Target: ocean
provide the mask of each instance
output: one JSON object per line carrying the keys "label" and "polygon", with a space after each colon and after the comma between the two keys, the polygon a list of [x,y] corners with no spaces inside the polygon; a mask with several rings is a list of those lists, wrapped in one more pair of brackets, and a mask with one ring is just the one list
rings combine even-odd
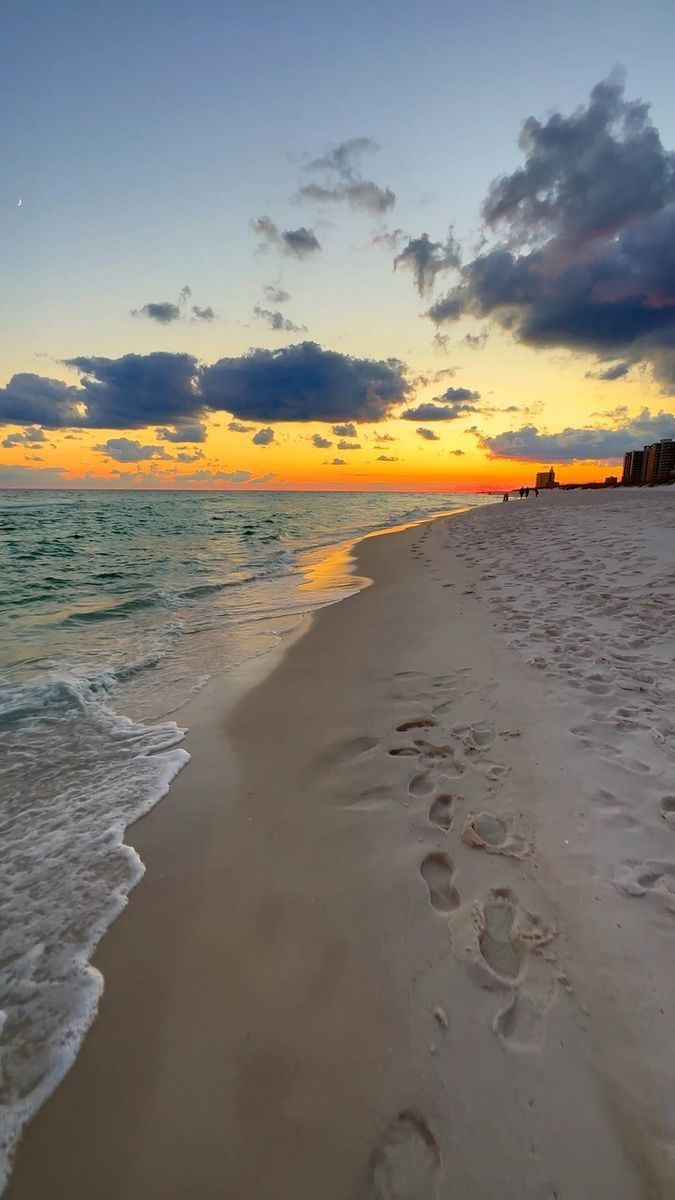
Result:
{"label": "ocean", "polygon": [[309,610],[334,602],[363,584],[354,576],[325,574],[316,567],[332,548],[367,532],[490,501],[488,497],[399,493],[229,493],[0,491],[0,860],[0,1191],[12,1147],[22,1127],[67,1072],[96,1010],[103,980],[90,963],[93,949],[145,871],[124,831],[159,801],[189,757],[182,747],[181,709],[213,674],[226,676],[237,665],[278,645]]}

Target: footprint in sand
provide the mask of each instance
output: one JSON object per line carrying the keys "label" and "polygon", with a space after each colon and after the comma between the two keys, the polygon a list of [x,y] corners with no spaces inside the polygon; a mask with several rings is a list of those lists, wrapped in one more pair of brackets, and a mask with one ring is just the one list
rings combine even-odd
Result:
{"label": "footprint in sand", "polygon": [[432,803],[429,810],[429,818],[430,822],[446,832],[450,828],[452,821],[453,807],[456,799],[450,794],[442,794],[435,798]]}
{"label": "footprint in sand", "polygon": [[464,746],[465,753],[469,754],[485,750],[493,743],[497,735],[494,727],[486,723],[476,723],[472,725],[461,725],[453,727],[451,731],[455,736],[461,740]]}
{"label": "footprint in sand", "polygon": [[616,870],[614,876],[614,884],[623,895],[634,897],[643,897],[651,893],[664,901],[670,910],[675,911],[675,863],[664,861],[649,861],[641,864],[629,863],[621,864]]}
{"label": "footprint in sand", "polygon": [[511,857],[523,857],[527,850],[526,840],[512,832],[512,823],[510,817],[498,817],[486,812],[467,815],[461,833],[461,839],[467,846],[484,850],[489,853],[500,854]]}
{"label": "footprint in sand", "polygon": [[413,776],[408,785],[408,791],[411,796],[416,796],[420,797],[429,795],[434,791],[435,783],[433,777],[429,772],[424,771]]}
{"label": "footprint in sand", "polygon": [[428,889],[430,902],[435,911],[441,915],[446,916],[457,908],[461,902],[457,889],[452,882],[454,871],[454,864],[446,852],[434,851],[426,855],[420,866],[420,873]]}
{"label": "footprint in sand", "polygon": [[453,951],[458,959],[465,963],[474,979],[481,987],[508,992],[508,1002],[497,1012],[492,1024],[493,1031],[508,1049],[522,1051],[538,1049],[543,1043],[545,1017],[555,998],[556,986],[552,965],[538,952],[554,938],[540,918],[524,909],[509,888],[493,888],[485,901],[464,905],[450,916],[449,923]]}
{"label": "footprint in sand", "polygon": [[436,726],[437,722],[433,717],[427,716],[422,716],[407,720],[397,726],[397,732],[406,732],[410,730],[422,728],[430,728]]}
{"label": "footprint in sand", "polygon": [[662,819],[675,828],[675,796],[670,795],[662,798],[660,807]]}
{"label": "footprint in sand", "polygon": [[437,1141],[423,1117],[414,1110],[407,1110],[400,1113],[388,1127],[374,1151],[371,1162],[371,1184],[369,1200],[438,1200],[438,1177],[441,1165],[441,1156]]}

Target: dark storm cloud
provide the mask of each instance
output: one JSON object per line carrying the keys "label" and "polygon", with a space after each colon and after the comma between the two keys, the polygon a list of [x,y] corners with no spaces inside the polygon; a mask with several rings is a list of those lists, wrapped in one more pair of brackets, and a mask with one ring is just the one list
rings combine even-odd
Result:
{"label": "dark storm cloud", "polygon": [[256,445],[265,447],[271,444],[275,438],[275,434],[272,428],[268,427],[262,428],[251,439],[253,444]]}
{"label": "dark storm cloud", "polygon": [[595,86],[588,104],[568,117],[556,113],[543,124],[531,117],[524,124],[520,142],[526,165],[492,184],[482,210],[487,228],[498,233],[499,241],[461,269],[459,284],[430,308],[428,316],[439,325],[466,315],[491,319],[516,339],[535,347],[560,347],[594,353],[604,361],[614,355],[631,365],[640,361],[651,362],[658,378],[670,389],[675,388],[675,154],[664,149],[645,103],[625,101],[623,81],[616,76]]}
{"label": "dark storm cloud", "polygon": [[285,253],[299,259],[307,258],[321,251],[321,246],[316,236],[312,230],[302,226],[294,230],[282,230],[267,216],[262,216],[250,222],[251,228],[262,241],[277,246]]}
{"label": "dark storm cloud", "polygon": [[473,430],[482,449],[486,450],[491,458],[514,459],[549,463],[594,460],[604,462],[621,459],[625,451],[651,443],[665,437],[675,437],[675,415],[662,411],[652,415],[645,407],[636,417],[608,428],[566,428],[555,434],[540,432],[533,424],[489,437]]}
{"label": "dark storm cloud", "polygon": [[[201,414],[202,404],[197,390],[199,371],[195,358],[187,354],[156,352],[146,355],[129,354],[117,359],[81,356],[66,360],[64,365],[76,368],[82,373],[81,387],[73,390],[86,412],[79,419],[59,421],[64,425],[81,425],[97,428],[140,428],[157,423],[169,425],[193,423]],[[0,391],[0,420],[4,416],[2,395]]]}
{"label": "dark storm cloud", "polygon": [[346,438],[354,438],[357,436],[357,432],[355,424],[351,422],[335,424],[332,427],[332,431],[335,436]]}
{"label": "dark storm cloud", "polygon": [[47,440],[43,431],[37,427],[28,427],[22,431],[13,433],[6,436],[1,443],[2,447],[7,449],[19,446],[35,449],[39,447]]}
{"label": "dark storm cloud", "polygon": [[427,233],[422,233],[419,237],[411,238],[401,252],[394,258],[394,269],[401,267],[412,271],[418,292],[422,296],[432,288],[438,273],[458,267],[460,262],[459,247],[450,231],[445,243],[431,241]]}
{"label": "dark storm cloud", "polygon": [[427,428],[417,427],[416,433],[423,439],[429,441],[433,441],[440,440],[439,435]]}
{"label": "dark storm cloud", "polygon": [[436,402],[426,402],[404,411],[401,415],[402,419],[427,421],[444,420],[453,420],[476,410],[476,402],[480,397],[480,393],[466,388],[458,388],[450,387],[440,396],[436,398]]}
{"label": "dark storm cloud", "polygon": [[292,320],[285,318],[282,312],[278,310],[271,310],[256,304],[253,310],[255,315],[266,323],[271,330],[282,332],[305,332],[307,327],[295,324]]}
{"label": "dark storm cloud", "polygon": [[156,436],[161,441],[167,441],[175,443],[194,443],[206,441],[207,432],[205,426],[200,423],[183,426],[178,426],[173,429],[162,427],[156,429]]}
{"label": "dark storm cloud", "polygon": [[282,288],[271,285],[266,285],[263,290],[266,299],[273,303],[280,304],[288,302],[291,298],[290,294]]}
{"label": "dark storm cloud", "polygon": [[356,164],[364,152],[377,150],[377,144],[365,136],[346,140],[333,148],[325,155],[307,164],[307,170],[327,175],[322,183],[311,182],[299,188],[298,199],[322,203],[327,202],[346,202],[354,210],[367,212],[374,215],[380,215],[393,207],[396,200],[395,194],[389,187],[383,188],[371,180],[363,177]]}
{"label": "dark storm cloud", "polygon": [[326,438],[319,434],[314,434],[310,439],[312,443],[316,448],[325,449],[330,448],[333,444],[331,440]]}
{"label": "dark storm cloud", "polygon": [[377,361],[357,358],[323,349],[315,343],[307,342],[275,350],[255,349],[240,357],[223,359],[202,371],[202,391],[204,402],[209,408],[227,410],[240,419],[271,421],[337,421],[346,419],[377,421],[388,415],[392,407],[406,397],[409,389],[402,364],[397,360]]}
{"label": "dark storm cloud", "polygon": [[[222,359],[209,366],[201,366],[191,354],[155,352],[145,355],[128,354],[117,359],[81,356],[64,361],[66,366],[77,369],[82,376],[79,386],[30,374],[14,375],[0,391],[0,425],[40,426],[44,428],[140,429],[151,426],[172,430],[185,441],[184,429],[201,426],[209,411],[228,411],[238,422],[311,421],[333,422],[380,421],[410,393],[403,363],[393,359],[378,361],[353,357],[306,342],[273,351],[257,348],[239,357]],[[229,428],[239,431],[233,422]]]}

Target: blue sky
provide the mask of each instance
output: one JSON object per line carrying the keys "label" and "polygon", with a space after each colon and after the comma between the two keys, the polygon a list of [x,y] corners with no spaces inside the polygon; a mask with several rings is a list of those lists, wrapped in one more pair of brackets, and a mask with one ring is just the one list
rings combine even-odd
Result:
{"label": "blue sky", "polygon": [[[627,70],[626,96],[645,98],[665,147],[675,146],[675,6],[670,2],[510,3],[321,3],[123,2],[92,5],[5,0],[0,17],[3,48],[1,128],[0,240],[5,281],[0,300],[6,378],[17,370],[70,378],[59,360],[80,355],[185,351],[205,361],[281,342],[252,315],[266,284],[281,285],[293,295],[287,313],[312,339],[347,353],[384,357],[396,354],[420,369],[432,353],[429,323],[420,320],[421,303],[404,271],[392,278],[392,255],[371,246],[380,227],[444,239],[450,223],[465,248],[476,244],[481,205],[491,181],[521,161],[516,141],[524,117],[573,112],[618,62]],[[367,136],[379,146],[362,159],[363,174],[397,193],[396,208],[378,221],[340,205],[300,205],[294,195],[309,178],[306,163],[347,138]],[[320,269],[259,249],[248,222],[266,213],[282,228],[312,226],[324,249]],[[130,313],[149,301],[174,300],[187,283],[198,306],[214,306],[215,322],[180,322],[166,327]],[[497,369],[487,355],[487,385],[494,387]]]}

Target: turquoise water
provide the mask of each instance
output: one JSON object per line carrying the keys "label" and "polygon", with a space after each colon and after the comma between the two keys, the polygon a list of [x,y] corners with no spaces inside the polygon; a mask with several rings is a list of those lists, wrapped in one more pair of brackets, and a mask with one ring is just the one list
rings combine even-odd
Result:
{"label": "turquoise water", "polygon": [[310,562],[330,546],[372,530],[488,500],[477,496],[412,494],[230,493],[130,493],[5,491],[0,493],[0,896],[3,918],[0,935],[0,1154],[6,1157],[21,1127],[65,1073],[95,1012],[103,981],[88,963],[95,946],[145,869],[123,832],[162,797],[188,757],[181,745],[180,709],[207,679],[273,647],[310,610],[358,587],[357,580],[340,579],[320,588],[306,586]]}

